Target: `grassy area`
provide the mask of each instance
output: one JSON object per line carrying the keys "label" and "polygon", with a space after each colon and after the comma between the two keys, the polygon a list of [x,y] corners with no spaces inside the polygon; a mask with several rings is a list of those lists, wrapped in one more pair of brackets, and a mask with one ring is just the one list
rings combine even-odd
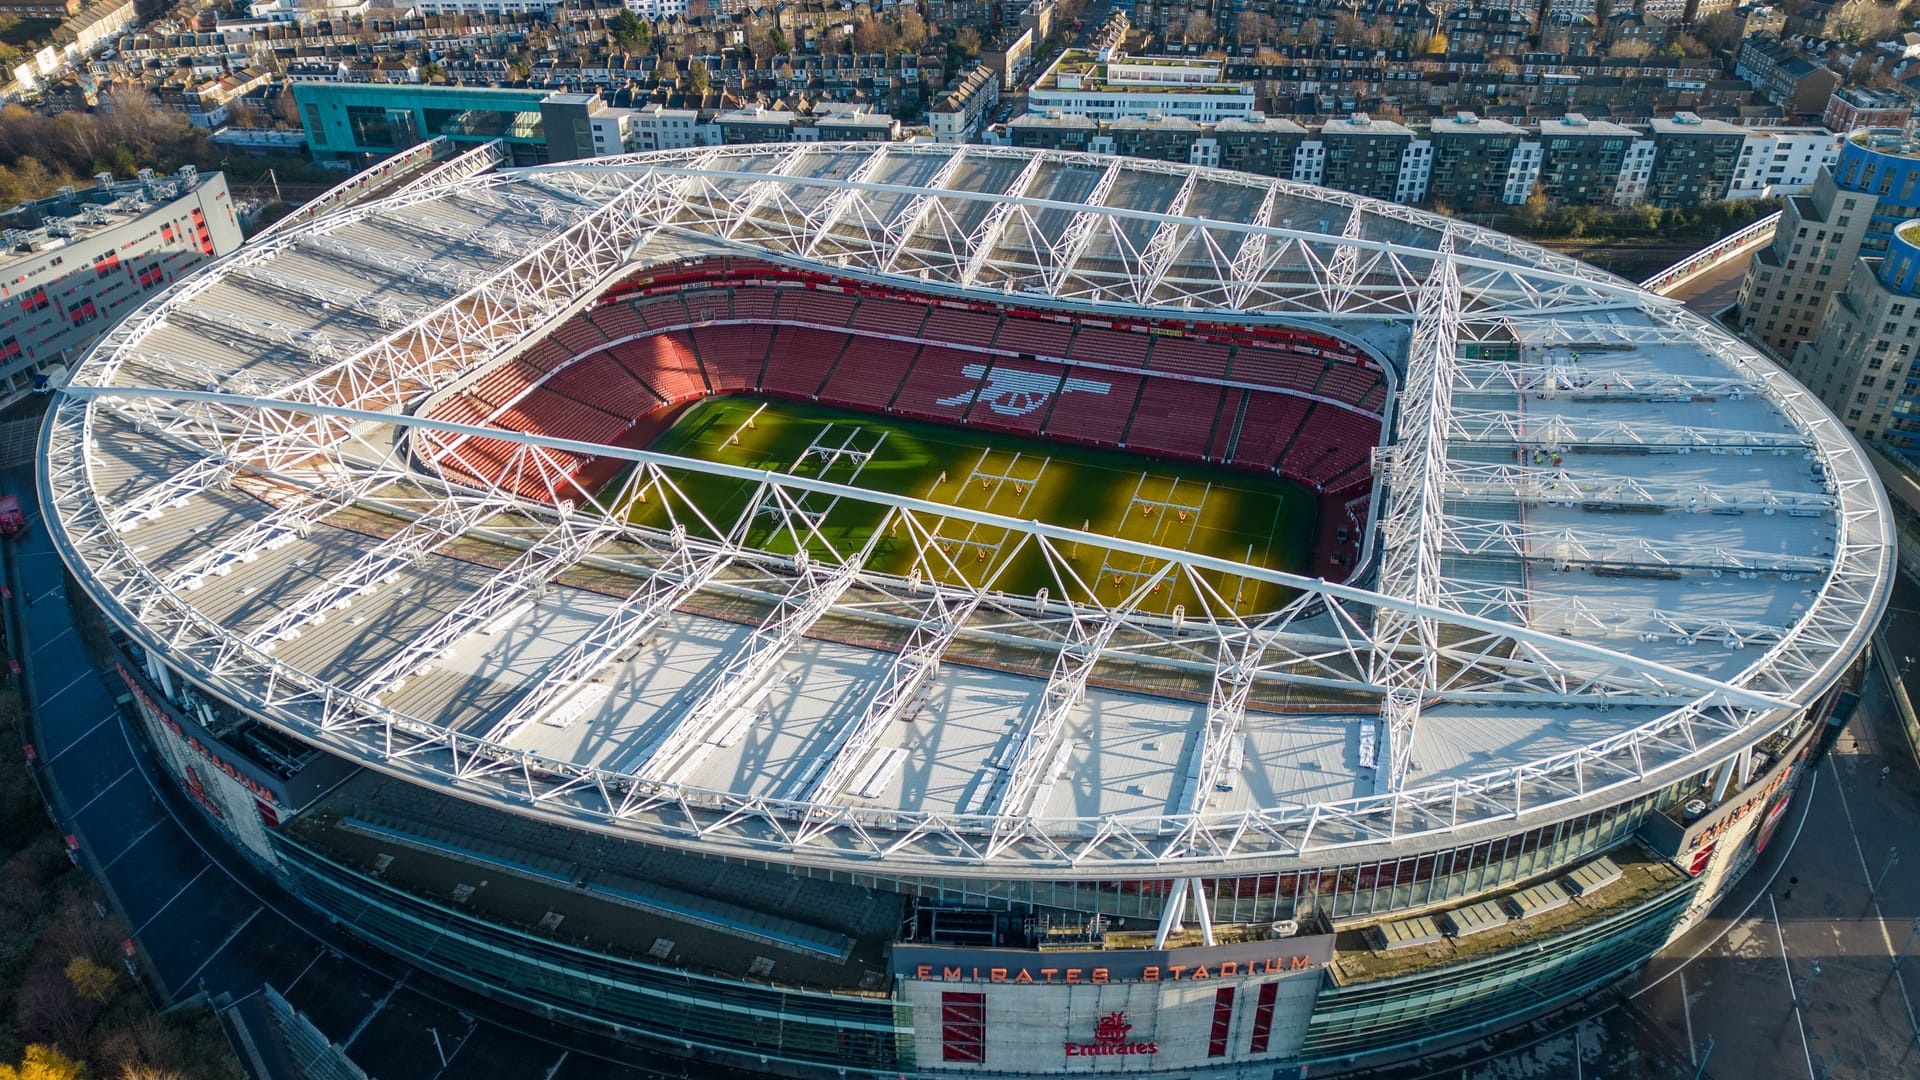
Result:
{"label": "grassy area", "polygon": [[[1316,506],[1312,495],[1277,478],[956,427],[747,396],[721,396],[698,401],[653,443],[652,449],[692,458],[800,475],[1129,539],[1280,570],[1300,570],[1309,555]],[[1085,600],[1089,590],[1109,604],[1140,588],[1163,563],[1090,545],[1072,545],[1061,554],[1072,574],[1063,581],[1043,553],[1002,528],[943,518],[930,526],[937,541],[922,574],[931,579],[989,584],[1003,592]],[[841,551],[857,549],[872,538],[886,511],[876,504],[816,496],[800,507],[818,518],[820,535]],[[733,521],[752,496],[752,482],[688,475],[701,509],[716,523]],[[1234,575],[1210,574],[1208,583],[1243,612],[1268,610],[1285,600],[1283,589]],[[906,576],[916,567],[913,531],[896,524],[877,542],[869,567]],[[1169,613],[1176,604],[1200,611],[1198,589],[1170,578],[1161,586],[1146,585],[1144,609]],[[773,513],[762,513],[744,541],[772,551],[794,552],[797,538]],[[663,498],[632,506],[634,520],[663,528],[668,520]]]}
{"label": "grassy area", "polygon": [[61,20],[49,18],[12,18],[0,17],[0,43],[20,48],[49,40],[52,33],[59,25]]}

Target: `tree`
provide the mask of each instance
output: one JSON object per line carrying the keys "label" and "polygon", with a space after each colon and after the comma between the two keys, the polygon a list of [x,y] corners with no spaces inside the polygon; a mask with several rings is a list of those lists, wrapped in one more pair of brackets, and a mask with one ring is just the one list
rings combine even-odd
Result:
{"label": "tree", "polygon": [[978,58],[982,45],[982,39],[979,31],[976,27],[969,25],[958,29],[954,36],[954,42],[959,48],[966,59]]}
{"label": "tree", "polygon": [[705,96],[710,86],[710,74],[704,61],[695,58],[688,64],[686,79],[686,87],[687,93],[697,98]]}
{"label": "tree", "polygon": [[1188,18],[1185,28],[1185,39],[1190,42],[1201,43],[1212,42],[1215,38],[1217,33],[1215,21],[1207,14],[1194,14]]}
{"label": "tree", "polygon": [[644,52],[649,50],[652,34],[651,26],[639,19],[630,9],[623,8],[608,21],[608,30],[616,44],[630,52]]}
{"label": "tree", "polygon": [[21,1065],[15,1066],[0,1064],[0,1080],[86,1080],[81,1064],[66,1056],[55,1046],[37,1043],[27,1046]]}
{"label": "tree", "polygon": [[75,955],[66,966],[64,973],[70,985],[79,996],[103,1004],[112,1000],[116,993],[118,980],[115,971],[83,955]]}
{"label": "tree", "polygon": [[1739,40],[1740,26],[1732,14],[1721,12],[1703,17],[1696,22],[1693,35],[1703,46],[1715,53],[1726,53],[1736,47]]}
{"label": "tree", "polygon": [[897,34],[899,45],[908,51],[917,52],[927,41],[929,34],[928,26],[925,19],[916,7],[902,6],[896,10]]}

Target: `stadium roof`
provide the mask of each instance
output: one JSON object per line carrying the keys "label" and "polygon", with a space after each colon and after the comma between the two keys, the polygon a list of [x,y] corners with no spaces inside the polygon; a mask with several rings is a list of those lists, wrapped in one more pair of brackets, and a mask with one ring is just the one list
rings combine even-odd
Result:
{"label": "stadium roof", "polygon": [[[164,292],[114,330],[78,368],[47,425],[42,486],[65,558],[113,620],[214,692],[313,742],[392,773],[533,813],[708,851],[900,872],[1087,877],[1233,872],[1446,844],[1613,804],[1745,751],[1833,682],[1883,608],[1892,559],[1886,500],[1856,444],[1818,401],[1747,346],[1679,306],[1577,262],[1464,223],[1306,185],[1133,159],[972,146],[821,144],[663,152],[464,177],[442,171],[396,195],[257,242]],[[424,405],[546,333],[643,268],[728,252],[936,293],[1131,317],[1310,324],[1364,343],[1400,372],[1393,445],[1378,452],[1373,586],[1344,585],[809,479],[423,419]],[[1216,594],[1177,620],[1061,588],[1051,602],[866,572],[855,550],[802,560],[738,548],[724,519],[653,533],[612,518],[563,482],[548,506],[422,472],[408,447],[426,429],[633,460],[635,478],[697,505],[676,479],[721,474],[754,480],[765,503],[789,506],[810,491],[882,504],[937,570],[931,521],[970,517],[1048,553],[1080,541],[1138,553],[1207,594],[1202,572],[1248,575],[1300,590],[1283,610],[1246,614]],[[946,655],[922,724],[890,724]],[[693,612],[729,605],[758,628]]]}

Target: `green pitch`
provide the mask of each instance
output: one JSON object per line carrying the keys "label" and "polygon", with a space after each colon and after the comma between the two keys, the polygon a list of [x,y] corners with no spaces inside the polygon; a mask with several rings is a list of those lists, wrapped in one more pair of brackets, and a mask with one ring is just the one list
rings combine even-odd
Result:
{"label": "green pitch", "polygon": [[[1274,477],[945,425],[744,395],[707,397],[687,408],[648,449],[691,458],[810,477],[1134,540],[1279,570],[1300,572],[1308,561],[1316,504],[1312,493]],[[944,518],[925,523],[937,539],[922,575],[950,582],[962,578],[1013,594],[1032,595],[1042,588],[1059,600],[1064,588],[1042,551],[999,528]],[[1114,603],[1143,585],[1162,564],[1087,542],[1062,551],[1078,582],[1063,586],[1078,601],[1094,588],[1101,602]],[[817,518],[819,533],[842,552],[856,550],[872,538],[886,507],[814,494],[799,507]],[[753,495],[754,483],[681,472],[673,478],[708,519],[722,526],[735,520]],[[1208,573],[1206,577],[1221,599],[1245,613],[1270,610],[1286,600],[1286,589],[1233,575]],[[876,542],[869,568],[906,577],[915,568],[913,529],[895,524]],[[780,515],[762,509],[744,541],[765,550],[791,552],[798,545]],[[1146,610],[1170,612],[1177,603],[1198,614],[1198,589],[1171,576],[1140,601]],[[659,495],[629,508],[634,521],[664,528],[671,496]]]}

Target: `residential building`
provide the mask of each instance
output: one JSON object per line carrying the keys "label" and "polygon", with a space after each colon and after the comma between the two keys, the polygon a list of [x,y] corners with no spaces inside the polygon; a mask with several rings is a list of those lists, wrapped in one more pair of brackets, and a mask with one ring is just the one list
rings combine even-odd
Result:
{"label": "residential building", "polygon": [[1831,131],[1843,134],[1860,128],[1903,128],[1911,118],[1914,110],[1914,97],[1906,89],[1845,86],[1834,91],[1822,116],[1822,125]]}
{"label": "residential building", "polygon": [[194,127],[215,128],[227,122],[232,102],[264,87],[274,79],[266,70],[242,70],[206,78],[188,78],[177,82],[171,81],[163,83],[158,87],[157,96],[164,106],[184,114]]}
{"label": "residential building", "polygon": [[1748,38],[1743,40],[1737,53],[1735,75],[1748,81],[1771,102],[1785,110],[1790,116],[1812,118],[1823,114],[1841,81],[1839,74],[1811,60],[1794,47],[1770,38]]}
{"label": "residential building", "polygon": [[1212,136],[1219,146],[1218,165],[1224,168],[1274,177],[1292,177],[1300,145],[1307,139],[1307,129],[1295,122],[1254,113],[1250,118],[1225,120],[1213,125]]}
{"label": "residential building", "polygon": [[1881,444],[1911,458],[1920,454],[1920,375],[1914,372],[1916,346],[1920,348],[1920,222],[1908,222],[1893,233],[1885,256],[1853,259],[1844,287],[1828,307],[1827,316],[1815,339],[1799,344],[1787,366],[1791,373],[1822,399],[1858,439]]}
{"label": "residential building", "polygon": [[1089,144],[1092,140],[1103,138],[1100,123],[1083,115],[1064,114],[1055,109],[1039,113],[1031,112],[1010,119],[1005,126],[1007,141],[1011,146],[1102,152]]}
{"label": "residential building", "polygon": [[1615,191],[1614,204],[1621,207],[1637,205],[1645,201],[1651,182],[1658,149],[1656,141],[1648,137],[1641,137],[1629,144]]}
{"label": "residential building", "polygon": [[[1409,128],[1396,122],[1374,119],[1363,113],[1348,118],[1329,120],[1320,130],[1316,141],[1324,147],[1325,158],[1321,178],[1311,181],[1350,192],[1393,201],[1403,192],[1400,173],[1404,164],[1417,167],[1423,156],[1413,151],[1414,135]],[[1431,164],[1430,143],[1424,159],[1429,169]]]}
{"label": "residential building", "polygon": [[1594,120],[1576,112],[1540,122],[1538,135],[1544,154],[1538,181],[1541,192],[1551,204],[1569,206],[1592,206],[1614,204],[1627,161],[1628,150],[1639,137],[1633,129],[1603,120]]}
{"label": "residential building", "polygon": [[1131,57],[1117,52],[1102,60],[1080,49],[1067,49],[1035,82],[1028,92],[1029,107],[1086,115],[1098,120],[1158,115],[1205,123],[1250,118],[1255,110],[1255,92],[1249,84],[1225,79],[1223,61],[1159,57]]}
{"label": "residential building", "polygon": [[1737,8],[1735,14],[1738,21],[1739,37],[1744,38],[1767,36],[1778,38],[1784,35],[1787,15],[1785,9],[1778,4],[1755,4]]}
{"label": "residential building", "polygon": [[135,0],[102,0],[66,20],[52,32],[54,41],[62,46],[68,61],[77,64],[116,39],[136,22],[138,13]]}
{"label": "residential building", "polygon": [[655,22],[681,17],[687,15],[689,7],[688,0],[623,0],[626,7],[642,19]]}
{"label": "residential building", "polygon": [[82,0],[0,0],[0,17],[24,19],[62,19],[80,12]]}
{"label": "residential building", "polygon": [[866,107],[825,102],[815,111],[811,136],[822,142],[890,142],[899,140],[901,132],[900,122],[888,113],[876,112]]}
{"label": "residential building", "polygon": [[702,122],[700,110],[685,108],[672,108],[656,103],[626,111],[624,135],[626,150],[634,152],[661,149],[676,149],[718,144],[720,137],[718,129]]}
{"label": "residential building", "polygon": [[1879,255],[1887,250],[1894,230],[1909,220],[1920,217],[1920,145],[1908,139],[1903,130],[1879,129],[1852,132],[1842,144],[1840,158],[1831,171],[1836,183],[1843,190],[1874,195],[1872,218],[1860,246],[1864,254]]}
{"label": "residential building", "polygon": [[1817,176],[1837,162],[1843,138],[1826,129],[1817,127],[1793,128],[1754,128],[1748,132],[1726,195],[1729,199],[1773,198],[1804,192],[1811,188]]}
{"label": "residential building", "polygon": [[[970,70],[937,99],[928,113],[929,126],[936,140],[942,143],[963,143],[973,141],[979,134],[992,110],[999,102],[1002,81],[992,69],[984,65],[978,65]],[[1036,103],[1033,108],[1042,108]]]}
{"label": "residential building", "polygon": [[716,115],[713,122],[720,132],[724,144],[786,142],[795,140],[796,114],[790,111],[766,109],[760,105],[747,108],[722,112]]}
{"label": "residential building", "polygon": [[1848,277],[1870,229],[1877,198],[1871,194],[1843,189],[1831,171],[1821,173],[1810,193],[1787,197],[1773,242],[1752,255],[1737,301],[1740,322],[1746,333],[1770,347],[1781,358],[1795,357],[1798,346],[1816,337],[1831,299]]}
{"label": "residential building", "polygon": [[95,186],[21,204],[0,217],[4,246],[0,248],[0,405],[34,389],[36,379],[59,381],[58,365],[72,362],[117,320],[166,285],[181,278],[206,261],[236,250],[243,240],[223,173],[200,174],[191,165],[165,178],[144,170],[136,180],[115,181],[109,173],[97,176]]}
{"label": "residential building", "polygon": [[1656,152],[1645,200],[1666,209],[1694,206],[1726,197],[1747,133],[1737,126],[1683,112],[1668,118],[1656,118],[1649,124]]}
{"label": "residential building", "polygon": [[1483,211],[1510,201],[1525,201],[1524,192],[1518,200],[1508,200],[1508,181],[1516,149],[1528,133],[1523,129],[1496,119],[1482,118],[1470,112],[1461,112],[1450,118],[1434,120],[1428,130],[1433,149],[1432,170],[1427,195],[1437,205],[1456,211]]}

